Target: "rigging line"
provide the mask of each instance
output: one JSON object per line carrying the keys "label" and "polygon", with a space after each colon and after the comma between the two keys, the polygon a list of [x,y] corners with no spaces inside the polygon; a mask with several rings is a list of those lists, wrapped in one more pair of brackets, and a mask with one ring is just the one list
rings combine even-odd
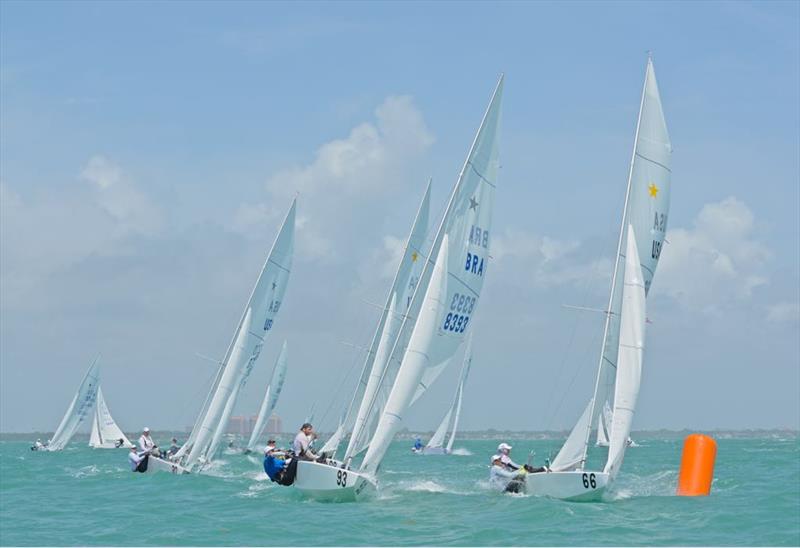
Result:
{"label": "rigging line", "polygon": [[[328,405],[318,424],[323,424],[333,406],[337,399],[337,397],[342,391],[345,383],[350,377],[355,367],[363,362],[365,354],[369,352],[368,347],[358,347],[354,345],[353,347],[356,351],[351,359],[351,363],[345,375],[343,375],[336,390],[333,394]],[[365,338],[364,333],[366,332],[368,336],[371,329],[374,322],[366,320],[368,315],[360,314],[361,326],[355,330],[363,334],[357,340],[363,341]],[[358,383],[356,383],[356,390],[358,390]]]}

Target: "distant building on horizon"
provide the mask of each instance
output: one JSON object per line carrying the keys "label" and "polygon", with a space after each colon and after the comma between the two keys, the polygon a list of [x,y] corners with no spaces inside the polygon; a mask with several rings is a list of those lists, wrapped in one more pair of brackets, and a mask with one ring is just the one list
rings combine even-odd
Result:
{"label": "distant building on horizon", "polygon": [[283,432],[282,425],[282,421],[280,417],[276,414],[272,414],[268,420],[266,429],[267,433],[272,434],[280,434]]}

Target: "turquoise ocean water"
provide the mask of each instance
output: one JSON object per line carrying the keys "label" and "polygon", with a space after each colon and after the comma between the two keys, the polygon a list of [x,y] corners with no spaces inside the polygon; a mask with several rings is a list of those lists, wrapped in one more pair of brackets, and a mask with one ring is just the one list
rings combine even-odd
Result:
{"label": "turquoise ocean water", "polygon": [[[411,455],[408,441],[396,441],[383,465],[379,498],[367,503],[321,503],[301,499],[294,490],[269,483],[257,458],[227,453],[208,475],[174,476],[167,474],[141,475],[128,471],[126,450],[91,450],[83,439],[75,440],[61,453],[31,453],[28,442],[6,438],[0,442],[0,545],[21,545],[519,545],[800,545],[800,446],[796,435],[777,434],[764,437],[720,439],[712,495],[704,498],[674,497],[682,439],[637,439],[641,446],[628,450],[614,492],[601,503],[572,503],[535,497],[506,495],[490,490],[486,481],[488,459],[499,440],[459,440],[456,444],[458,455],[440,457]],[[529,450],[535,450],[537,463],[559,443],[545,440],[514,440],[514,457],[523,462]],[[597,450],[593,463],[599,461],[603,450]]]}

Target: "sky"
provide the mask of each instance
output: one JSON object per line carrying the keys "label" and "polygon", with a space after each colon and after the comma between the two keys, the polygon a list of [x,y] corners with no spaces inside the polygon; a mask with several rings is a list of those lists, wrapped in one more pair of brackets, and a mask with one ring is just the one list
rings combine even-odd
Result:
{"label": "sky", "polygon": [[[800,6],[797,2],[341,3],[100,3],[0,2],[0,431],[54,430],[91,360],[99,353],[104,396],[122,429],[182,428],[194,422],[217,366],[197,354],[221,359],[291,199],[299,195],[295,262],[281,312],[234,414],[255,414],[283,339],[289,342],[289,371],[277,411],[290,431],[313,410],[318,428],[329,431],[349,401],[386,294],[427,180],[433,178],[432,215],[439,220],[500,72],[506,75],[490,267],[474,329],[474,359],[462,416],[463,429],[569,429],[591,396],[602,337],[602,315],[563,306],[605,307],[646,61],[651,51],[673,147],[672,198],[666,246],[650,292],[645,363],[634,429],[800,428]],[[458,372],[452,365],[407,416],[409,429],[433,430],[451,404]]]}

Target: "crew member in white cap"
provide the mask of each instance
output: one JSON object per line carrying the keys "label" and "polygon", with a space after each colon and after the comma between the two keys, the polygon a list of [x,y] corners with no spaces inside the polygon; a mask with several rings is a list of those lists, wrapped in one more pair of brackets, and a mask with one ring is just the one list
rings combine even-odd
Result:
{"label": "crew member in white cap", "polygon": [[512,470],[517,470],[521,468],[521,466],[513,461],[510,457],[510,453],[512,446],[504,442],[497,447],[501,460],[504,465]]}
{"label": "crew member in white cap", "polygon": [[159,455],[158,449],[150,434],[150,430],[148,427],[144,427],[143,432],[138,441],[141,454],[151,454],[155,456]]}

